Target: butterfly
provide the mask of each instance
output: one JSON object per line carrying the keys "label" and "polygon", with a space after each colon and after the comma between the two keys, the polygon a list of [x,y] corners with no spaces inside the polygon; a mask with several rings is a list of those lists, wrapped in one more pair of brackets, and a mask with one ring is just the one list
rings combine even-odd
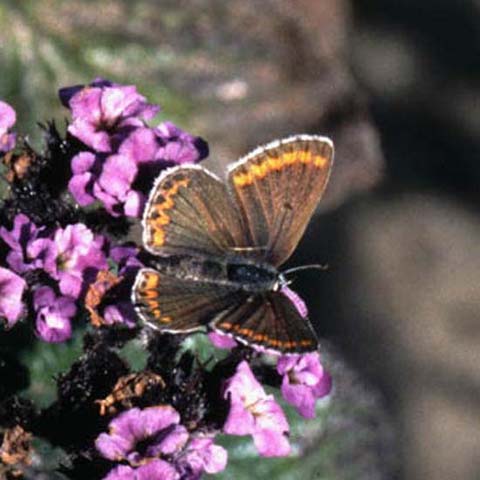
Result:
{"label": "butterfly", "polygon": [[282,291],[288,282],[279,268],[291,255],[299,242],[327,185],[333,162],[333,143],[326,137],[310,135],[297,135],[272,142],[256,149],[228,167],[226,182],[200,165],[177,166],[163,171],[156,180],[145,208],[143,219],[143,240],[145,248],[155,256],[155,268],[142,268],[137,275],[132,292],[132,299],[139,317],[147,324],[161,331],[175,334],[194,332],[207,326],[211,330],[228,335],[242,343],[285,354],[303,353],[317,350],[317,337],[308,319],[303,317],[292,302]]}

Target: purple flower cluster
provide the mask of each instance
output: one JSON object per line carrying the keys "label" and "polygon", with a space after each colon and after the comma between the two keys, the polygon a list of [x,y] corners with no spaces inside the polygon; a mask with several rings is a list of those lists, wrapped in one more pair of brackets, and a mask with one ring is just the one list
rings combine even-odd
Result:
{"label": "purple flower cluster", "polygon": [[17,214],[14,220],[13,228],[9,230],[0,226],[0,237],[7,246],[6,263],[9,269],[2,268],[0,272],[2,289],[10,293],[0,301],[0,310],[7,321],[8,326],[12,327],[19,319],[24,309],[21,299],[27,284],[20,276],[32,271],[41,271],[43,275],[42,281],[34,281],[31,286],[33,293],[33,305],[36,321],[36,330],[40,338],[48,342],[61,342],[71,337],[71,320],[76,314],[77,308],[75,303],[83,294],[86,283],[100,268],[107,268],[107,260],[104,250],[106,243],[104,237],[93,234],[84,224],[75,224],[52,230],[45,227],[37,227],[25,214]]}
{"label": "purple flower cluster", "polygon": [[8,268],[0,267],[0,316],[6,319],[9,329],[15,324],[26,310],[22,298],[28,286],[22,277],[31,272],[42,273],[29,285],[33,296],[32,304],[34,311],[36,331],[41,339],[48,342],[62,342],[71,338],[72,328],[71,321],[84,301],[87,288],[93,284],[99,272],[109,269],[109,261],[115,263],[120,278],[125,280],[123,287],[122,298],[104,306],[103,315],[105,324],[121,323],[131,328],[136,323],[134,310],[128,295],[137,270],[142,264],[136,257],[139,249],[132,247],[115,246],[110,248],[106,237],[94,233],[82,223],[68,225],[64,228],[48,229],[44,227],[37,227],[24,213],[15,216],[13,228],[0,227],[0,238],[6,246],[5,264]]}
{"label": "purple flower cluster", "polygon": [[161,405],[143,409],[133,408],[122,413],[112,420],[109,425],[109,433],[103,433],[96,439],[96,448],[103,457],[111,461],[128,463],[113,468],[103,480],[118,480],[134,478],[140,480],[161,480],[165,479],[178,480],[182,478],[195,479],[200,478],[203,473],[217,473],[225,468],[227,461],[227,452],[221,447],[213,443],[213,437],[206,435],[190,435],[185,427],[180,424],[180,416],[174,408],[168,405]]}
{"label": "purple flower cluster", "polygon": [[[288,439],[289,426],[285,414],[272,395],[268,395],[255,377],[246,361],[242,361],[237,367],[235,374],[226,382],[224,394],[230,402],[230,407],[226,421],[223,427],[224,432],[231,435],[251,435],[256,448],[261,456],[270,457],[285,456],[290,453],[290,445]],[[277,366],[277,372],[283,376],[281,391],[284,399],[296,408],[301,415],[306,418],[313,418],[315,414],[315,400],[325,396],[331,391],[331,378],[324,370],[321,364],[317,353],[303,355],[291,355],[280,357]]]}
{"label": "purple flower cluster", "polygon": [[[138,248],[112,247],[105,236],[93,233],[84,223],[50,221],[55,227],[36,224],[23,212],[9,218],[14,227],[0,226],[0,245],[5,253],[0,257],[0,309],[0,314],[10,329],[27,311],[26,304],[31,307],[38,335],[47,342],[60,342],[70,338],[72,329],[71,321],[84,307],[99,320],[97,326],[119,323],[132,327],[136,321],[128,290],[141,263],[136,258]],[[148,103],[135,87],[116,84],[102,79],[97,79],[87,86],[82,85],[61,89],[59,93],[62,103],[71,111],[72,119],[68,127],[70,145],[71,177],[66,179],[70,192],[79,205],[83,207],[99,201],[112,217],[127,216],[140,217],[153,178],[165,167],[178,164],[196,162],[207,154],[207,146],[202,140],[181,130],[168,121],[152,128],[145,123],[159,112],[159,107]],[[6,103],[0,101],[0,154],[14,149],[16,137],[9,131],[16,121],[15,111]],[[100,273],[108,272],[113,267],[124,287],[116,289],[116,298],[104,302],[101,297],[111,288],[97,278]],[[97,298],[95,305],[84,305],[85,297],[91,286]],[[21,206],[14,211],[25,212]]]}
{"label": "purple flower cluster", "polygon": [[[41,340],[54,343],[71,338],[74,320],[90,314],[91,323],[98,328],[118,324],[128,327],[136,326],[136,315],[129,295],[137,272],[146,258],[137,246],[114,244],[105,232],[117,232],[114,227],[128,225],[119,235],[127,237],[129,225],[122,216],[140,217],[152,181],[161,170],[169,166],[197,162],[208,152],[202,140],[181,130],[168,121],[151,128],[146,122],[155,116],[160,107],[148,103],[134,86],[125,86],[99,79],[86,86],[67,87],[59,92],[62,102],[71,112],[72,118],[65,141],[58,135],[67,152],[62,159],[70,163],[72,176],[63,180],[63,192],[67,188],[81,208],[99,202],[105,209],[86,211],[76,207],[77,216],[56,217],[43,223],[20,204],[4,215],[0,227],[0,317],[10,329],[23,317],[30,317]],[[151,341],[150,359],[162,358],[154,371],[163,386],[160,394],[149,382],[126,383],[111,396],[123,410],[109,422],[108,433],[99,434],[96,426],[90,433],[96,436],[97,462],[102,465],[109,461],[114,464],[103,480],[150,479],[193,480],[225,470],[228,452],[214,442],[216,433],[239,436],[250,436],[260,456],[277,457],[289,455],[291,450],[287,417],[272,393],[267,393],[253,371],[262,361],[263,349],[244,356],[244,350],[237,349],[215,373],[201,366],[190,366],[187,373],[176,359],[177,344]],[[280,388],[284,401],[293,406],[304,418],[314,418],[317,399],[327,396],[331,389],[331,378],[322,365],[318,352],[302,355],[275,355],[276,368],[269,364],[269,374]],[[14,109],[0,101],[0,155],[15,148],[16,135],[9,132],[16,120]],[[235,349],[239,344],[229,336],[212,331],[208,337],[218,348]],[[304,301],[294,292],[285,286],[281,292],[292,301],[303,318],[308,314]],[[114,364],[107,380],[125,378],[125,363],[119,359],[118,372]],[[84,401],[88,412],[95,397],[91,394]],[[84,361],[98,362],[95,355],[86,355]],[[122,334],[136,335],[136,330],[120,329]],[[103,338],[106,350],[115,343]],[[69,402],[57,402],[56,408],[64,408]],[[105,358],[115,358],[115,354],[109,351]],[[70,388],[59,388],[59,392],[70,392]],[[252,368],[245,358],[252,358]],[[69,384],[68,374],[62,381]],[[119,334],[115,341],[122,345]],[[111,368],[106,363],[102,371]]]}
{"label": "purple flower cluster", "polygon": [[16,114],[12,107],[6,103],[0,100],[0,154],[5,153],[11,150],[15,147],[16,139],[16,133],[9,133],[9,131],[16,121]]}
{"label": "purple flower cluster", "polygon": [[87,86],[70,87],[60,90],[60,97],[64,105],[71,109],[72,121],[68,129],[69,133],[85,144],[85,150],[77,154],[72,160],[71,166],[73,175],[69,183],[69,190],[80,206],[87,206],[98,200],[112,216],[125,216],[139,217],[142,213],[149,184],[145,187],[141,184],[146,172],[148,178],[152,178],[167,166],[197,162],[206,155],[206,148],[201,140],[188,134],[169,122],[163,123],[154,128],[148,127],[144,120],[151,120],[159,110],[158,106],[148,104],[143,96],[139,94],[134,86],[123,86],[99,78]]}
{"label": "purple flower cluster", "polygon": [[[105,478],[109,480],[120,480],[124,478],[151,479],[198,479],[204,473],[217,473],[225,468],[227,461],[227,453],[222,447],[214,445],[214,434],[189,433],[180,422],[180,414],[168,404],[142,409],[132,408],[118,415],[109,423],[109,432],[100,434],[96,441],[96,448],[103,457],[111,461],[122,463],[111,470]],[[238,364],[234,374],[224,382],[223,396],[230,404],[223,428],[225,434],[239,436],[250,435],[260,455],[266,457],[288,456],[291,450],[289,439],[289,426],[286,416],[272,394],[267,394],[245,360]],[[331,387],[331,380],[320,364],[319,355],[315,354],[280,356],[276,370],[283,376],[282,391],[285,400],[295,406],[301,415],[307,418],[314,417],[315,400],[328,394]]]}

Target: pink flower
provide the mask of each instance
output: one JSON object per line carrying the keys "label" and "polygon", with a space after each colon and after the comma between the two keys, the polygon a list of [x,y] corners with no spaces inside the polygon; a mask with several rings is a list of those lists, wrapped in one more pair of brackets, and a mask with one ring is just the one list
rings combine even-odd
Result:
{"label": "pink flower", "polygon": [[113,216],[118,216],[125,213],[124,206],[127,205],[127,209],[135,211],[135,205],[139,205],[142,203],[138,193],[131,190],[132,184],[137,174],[137,166],[135,161],[130,157],[123,155],[110,155],[103,164],[103,169],[97,180],[93,185],[93,195],[102,202],[108,212]]}
{"label": "pink flower", "polygon": [[0,236],[10,249],[7,255],[6,260],[9,266],[17,273],[23,273],[38,267],[37,262],[32,261],[35,260],[27,255],[27,251],[28,245],[33,241],[37,239],[40,234],[44,233],[42,227],[38,228],[30,220],[25,214],[17,214],[14,219],[14,224],[11,232],[4,227],[0,227]]}
{"label": "pink flower", "polygon": [[72,169],[73,175],[69,182],[68,188],[75,200],[82,206],[90,205],[96,200],[100,201],[108,212],[113,216],[127,215],[136,217],[140,215],[143,208],[145,199],[143,194],[131,188],[138,172],[137,163],[131,157],[120,154],[108,155],[95,155],[90,152],[81,152],[72,158]]}
{"label": "pink flower", "polygon": [[315,405],[316,399],[326,396],[330,392],[332,384],[331,377],[324,369],[320,362],[319,354],[315,352],[303,355],[290,355],[281,357],[278,361],[277,366],[277,370],[283,377],[281,389],[284,399],[296,408],[299,413],[306,418],[314,418],[315,414]]}
{"label": "pink flower", "polygon": [[26,286],[26,283],[23,279],[13,272],[5,268],[0,267],[0,318],[6,318],[8,328],[11,328],[20,318],[24,311],[24,306],[22,302],[22,296]]}
{"label": "pink flower", "polygon": [[164,127],[155,129],[144,127],[137,127],[130,132],[122,142],[117,153],[108,154],[102,153],[81,152],[73,157],[71,166],[73,175],[68,186],[70,192],[80,206],[87,206],[98,200],[102,203],[107,211],[113,216],[125,215],[135,217],[141,216],[146,199],[146,194],[149,190],[153,179],[166,167],[187,162],[196,162],[205,156],[208,149],[203,141],[180,130],[171,123],[168,129]]}
{"label": "pink flower", "polygon": [[237,366],[236,373],[227,382],[225,390],[225,398],[230,398],[230,409],[223,429],[225,433],[235,435],[252,435],[254,443],[261,456],[271,457],[276,456],[287,456],[290,452],[290,447],[287,436],[289,431],[289,427],[285,415],[281,408],[275,401],[272,395],[267,395],[261,385],[255,378],[247,362],[243,361]]}
{"label": "pink flower", "polygon": [[122,216],[140,217],[153,181],[164,168],[180,164],[197,162],[208,155],[208,146],[201,138],[190,135],[169,122],[165,122],[154,128],[149,128],[144,121],[153,117],[160,108],[147,103],[144,97],[139,94],[134,86],[123,86],[98,78],[88,86],[77,86],[64,88],[59,92],[62,103],[72,110],[72,122],[68,129],[71,134],[93,149],[95,152],[81,152],[72,159],[72,177],[69,183],[69,190],[77,202],[82,206],[90,205],[96,200],[100,201],[111,216]]}
{"label": "pink flower", "polygon": [[144,126],[143,120],[153,119],[160,107],[146,103],[146,98],[138,93],[135,86],[124,86],[98,79],[89,86],[83,88],[73,87],[60,90],[60,96],[72,111],[72,123],[68,129],[70,133],[97,152],[114,152],[116,147],[132,128]]}
{"label": "pink flower", "polygon": [[37,289],[34,293],[33,302],[35,311],[37,312],[36,323],[36,329],[38,334],[44,341],[52,343],[59,343],[65,341],[71,337],[72,330],[71,323],[71,318],[76,314],[76,308],[73,298],[62,296],[56,296],[53,290],[50,287],[44,286]]}
{"label": "pink flower", "polygon": [[192,439],[185,448],[177,462],[177,467],[183,474],[182,478],[188,478],[189,480],[200,479],[203,473],[214,474],[224,470],[227,464],[228,455],[226,450],[222,447],[214,444],[213,438],[208,436],[199,436]]}
{"label": "pink flower", "polygon": [[176,165],[182,164],[195,163],[208,155],[208,146],[206,142],[199,137],[195,137],[182,130],[172,123],[167,121],[160,124],[156,127],[155,132],[158,139],[160,147],[156,153],[156,159]]}
{"label": "pink flower", "polygon": [[10,151],[15,147],[16,138],[16,134],[8,132],[11,127],[15,124],[16,120],[16,114],[12,107],[5,102],[0,101],[0,153],[4,153]]}
{"label": "pink flower", "polygon": [[155,128],[137,128],[124,140],[119,148],[119,153],[130,157],[135,160],[138,164],[150,164],[157,167],[158,171],[168,166],[192,163],[196,163],[207,156],[208,152],[208,146],[205,141],[182,130],[171,122],[163,122]]}
{"label": "pink flower", "polygon": [[133,467],[144,463],[146,459],[154,458],[161,454],[170,455],[181,450],[188,440],[188,433],[184,426],[179,425],[180,417],[174,408],[168,405],[162,405],[143,409],[133,408],[122,413],[113,419],[109,425],[109,433],[102,433],[95,442],[96,447],[103,457],[115,461],[128,461]]}
{"label": "pink flower", "polygon": [[103,249],[104,239],[101,235],[95,235],[83,224],[68,225],[65,229],[57,229],[53,238],[39,239],[32,242],[28,249],[29,256],[33,258],[40,257],[44,260],[42,267],[55,279],[59,281],[60,291],[65,295],[78,298],[82,291],[87,276],[94,278],[97,271],[108,267]]}
{"label": "pink flower", "polygon": [[100,164],[102,160],[100,156],[97,156],[90,152],[80,152],[72,158],[71,167],[73,175],[69,182],[68,189],[80,206],[87,206],[94,202],[95,198],[93,194],[93,186],[100,168]]}
{"label": "pink flower", "polygon": [[159,459],[154,459],[145,464],[140,466],[137,468],[132,468],[131,466],[123,465],[118,466],[111,470],[103,480],[179,480],[180,476],[174,467],[167,462]]}

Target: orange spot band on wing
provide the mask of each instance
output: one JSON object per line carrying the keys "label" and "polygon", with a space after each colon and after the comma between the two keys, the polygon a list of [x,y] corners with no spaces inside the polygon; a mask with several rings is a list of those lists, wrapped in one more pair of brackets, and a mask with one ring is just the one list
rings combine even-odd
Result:
{"label": "orange spot band on wing", "polygon": [[246,169],[243,171],[238,173],[233,176],[233,182],[235,186],[242,187],[250,185],[257,179],[262,179],[272,171],[279,171],[286,167],[299,163],[304,164],[312,164],[316,167],[322,169],[326,167],[328,162],[327,158],[323,156],[314,154],[308,150],[298,150],[300,151],[287,152],[277,157],[270,157],[257,164],[245,165]]}
{"label": "orange spot band on wing", "polygon": [[151,212],[147,220],[148,225],[152,231],[152,240],[153,246],[158,247],[162,246],[165,242],[166,233],[164,227],[170,223],[171,219],[167,212],[175,205],[173,197],[176,195],[181,187],[187,187],[189,183],[189,179],[183,178],[173,182],[172,186],[168,189],[160,193],[164,200],[158,204],[152,203],[151,208]]}
{"label": "orange spot band on wing", "polygon": [[142,289],[148,290],[157,288],[159,284],[159,276],[156,274],[149,272],[144,272],[143,276],[144,276],[143,282],[142,285]]}
{"label": "orange spot band on wing", "polygon": [[233,331],[233,333],[248,338],[248,339],[261,345],[265,345],[268,347],[290,349],[298,347],[307,347],[312,346],[314,342],[306,339],[297,341],[290,340],[288,341],[283,341],[269,336],[265,334],[258,333],[253,330],[246,328],[242,328],[241,326],[227,322],[222,322],[218,326],[228,331]]}

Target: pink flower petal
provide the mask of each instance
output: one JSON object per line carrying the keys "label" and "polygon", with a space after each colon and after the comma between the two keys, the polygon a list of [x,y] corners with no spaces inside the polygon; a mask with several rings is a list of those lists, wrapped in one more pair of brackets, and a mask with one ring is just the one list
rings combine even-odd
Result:
{"label": "pink flower petal", "polygon": [[252,403],[257,400],[266,396],[265,392],[261,384],[255,378],[247,362],[243,361],[237,366],[236,373],[227,383],[225,391],[225,395],[230,394],[232,399],[244,401],[248,403]]}
{"label": "pink flower petal", "polygon": [[82,174],[77,174],[73,176],[70,180],[68,185],[68,189],[78,204],[83,207],[91,204],[95,201],[95,197],[89,193],[90,187],[92,185],[94,178],[90,172],[86,172]]}
{"label": "pink flower petal", "polygon": [[133,445],[133,443],[130,438],[123,437],[119,435],[103,433],[98,436],[95,442],[96,449],[100,452],[103,457],[113,461],[120,461],[124,459]]}
{"label": "pink flower petal", "polygon": [[228,434],[241,436],[250,434],[254,431],[255,425],[255,421],[252,413],[247,410],[243,404],[235,401],[232,401],[226,421],[223,427],[223,431]]}
{"label": "pink flower petal", "polygon": [[152,129],[144,127],[141,127],[134,130],[121,145],[119,149],[119,153],[129,157],[137,163],[150,162],[154,160],[156,152],[159,147],[156,135]]}
{"label": "pink flower petal", "polygon": [[138,218],[142,216],[146,201],[145,196],[139,192],[132,190],[130,190],[127,195],[125,200],[124,209],[125,215]]}
{"label": "pink flower petal", "polygon": [[128,192],[137,173],[137,167],[133,159],[123,155],[110,155],[107,159],[103,167],[103,171],[98,180],[98,181],[102,188],[102,190],[120,201],[125,201]]}
{"label": "pink flower petal", "polygon": [[324,372],[323,376],[322,377],[318,383],[314,386],[313,391],[316,398],[320,398],[325,396],[329,394],[331,391],[333,382],[331,376],[328,372]]}
{"label": "pink flower petal", "polygon": [[227,335],[217,332],[213,331],[208,333],[208,337],[211,342],[216,348],[223,349],[231,349],[237,347],[237,342],[232,338]]}
{"label": "pink flower petal", "polygon": [[287,437],[283,434],[274,430],[258,430],[253,433],[253,441],[260,455],[264,457],[281,457],[290,455],[291,448]]}
{"label": "pink flower petal", "polygon": [[303,385],[292,385],[284,380],[281,387],[282,396],[288,403],[296,407],[297,411],[305,418],[315,418],[315,397],[311,388]]}
{"label": "pink flower petal", "polygon": [[7,103],[3,101],[0,101],[0,135],[2,135],[10,128],[15,124],[16,120],[16,113],[14,109]]}
{"label": "pink flower petal", "polygon": [[185,457],[185,461],[194,474],[200,475],[204,472],[211,474],[214,474],[224,470],[227,464],[228,454],[226,450],[222,447],[214,444],[212,437],[196,437],[189,443],[187,452]]}
{"label": "pink flower petal", "polygon": [[270,395],[264,399],[258,402],[250,408],[255,418],[255,428],[265,430],[275,430],[284,433],[289,431],[289,426],[285,415],[281,407],[275,402],[273,395]]}
{"label": "pink flower petal", "polygon": [[7,269],[0,267],[0,317],[7,319],[7,326],[10,328],[17,322],[24,312],[24,306],[22,302],[23,293],[26,287],[26,282],[19,276]]}
{"label": "pink flower petal", "polygon": [[69,101],[69,106],[71,110],[74,121],[80,118],[88,119],[91,122],[100,122],[102,114],[101,109],[101,99],[102,89],[97,87],[85,87],[72,96]]}
{"label": "pink flower petal", "polygon": [[72,158],[71,163],[71,167],[73,174],[77,175],[78,174],[82,174],[88,171],[92,168],[95,163],[96,157],[93,153],[89,152],[80,152]]}

